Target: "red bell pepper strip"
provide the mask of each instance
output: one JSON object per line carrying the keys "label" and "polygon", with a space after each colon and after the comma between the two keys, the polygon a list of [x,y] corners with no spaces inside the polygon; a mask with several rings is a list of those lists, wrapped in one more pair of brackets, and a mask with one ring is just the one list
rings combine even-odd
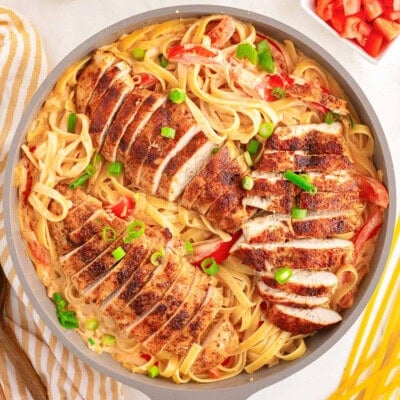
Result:
{"label": "red bell pepper strip", "polygon": [[359,188],[360,192],[359,196],[361,200],[364,200],[379,206],[383,208],[387,208],[389,203],[389,196],[387,190],[383,184],[377,180],[377,179],[359,174],[355,174],[354,177],[356,181]]}
{"label": "red bell pepper strip", "polygon": [[126,218],[133,214],[132,213],[134,209],[135,204],[133,199],[127,196],[122,196],[115,204],[110,207],[111,211],[117,216],[120,218]]}

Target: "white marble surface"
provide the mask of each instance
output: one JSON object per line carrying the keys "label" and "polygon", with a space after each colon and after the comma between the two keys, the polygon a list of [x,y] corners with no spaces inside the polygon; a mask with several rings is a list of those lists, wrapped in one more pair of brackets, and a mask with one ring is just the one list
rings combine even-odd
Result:
{"label": "white marble surface", "polygon": [[[396,175],[400,175],[400,40],[394,45],[389,54],[378,66],[370,63],[343,43],[334,39],[331,33],[325,30],[317,23],[308,17],[300,7],[300,1],[294,0],[227,0],[223,1],[155,0],[19,0],[0,0],[0,4],[13,9],[23,14],[31,20],[39,30],[51,66],[55,66],[66,54],[91,35],[109,25],[132,15],[160,7],[195,3],[231,6],[255,11],[281,21],[299,30],[330,51],[345,68],[354,76],[374,107],[384,129],[394,158]],[[263,399],[284,400],[294,399],[321,400],[326,399],[338,383],[359,324],[355,324],[345,336],[327,353],[311,365],[294,375],[251,396],[249,400],[259,400]],[[132,388],[125,388],[126,398],[130,400],[142,400],[149,398]]]}

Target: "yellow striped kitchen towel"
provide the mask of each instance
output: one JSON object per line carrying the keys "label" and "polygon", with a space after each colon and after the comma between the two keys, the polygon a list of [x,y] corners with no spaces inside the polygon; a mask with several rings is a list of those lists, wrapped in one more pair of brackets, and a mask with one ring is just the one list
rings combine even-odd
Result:
{"label": "yellow striped kitchen towel", "polygon": [[[82,400],[123,399],[122,385],[93,370],[75,357],[63,346],[44,324],[29,302],[18,280],[10,259],[5,239],[2,209],[0,215],[0,260],[12,287],[10,300],[6,312],[7,320],[16,337],[48,388],[49,399],[61,399]],[[0,177],[2,186],[7,155],[12,138],[22,113],[36,89],[48,72],[46,58],[37,33],[30,23],[23,17],[10,10],[0,6]],[[5,354],[0,353],[0,399],[31,399],[30,395],[16,375],[13,367]],[[2,190],[0,190],[0,203],[2,200]]]}

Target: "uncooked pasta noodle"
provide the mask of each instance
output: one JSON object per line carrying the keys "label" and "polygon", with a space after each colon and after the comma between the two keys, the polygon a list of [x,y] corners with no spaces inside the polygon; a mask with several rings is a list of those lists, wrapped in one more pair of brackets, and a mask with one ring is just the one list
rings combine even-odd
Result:
{"label": "uncooked pasta noodle", "polygon": [[[43,105],[27,134],[15,176],[19,191],[19,212],[22,235],[40,278],[47,288],[50,297],[57,292],[61,292],[80,321],[95,317],[100,322],[97,331],[88,330],[81,321],[77,330],[91,349],[99,353],[107,352],[133,372],[145,374],[151,366],[157,365],[160,375],[180,384],[190,381],[207,382],[226,379],[242,372],[252,373],[263,367],[300,358],[306,351],[305,335],[297,335],[281,330],[265,317],[265,301],[260,297],[256,285],[256,272],[233,254],[221,263],[220,270],[212,279],[223,295],[223,312],[229,318],[239,335],[239,345],[235,354],[208,373],[196,374],[191,367],[203,348],[197,342],[182,356],[164,350],[156,356],[146,354],[141,344],[122,335],[112,318],[105,316],[95,304],[86,304],[84,299],[74,288],[70,279],[64,275],[57,255],[56,244],[50,234],[48,223],[64,220],[72,203],[55,188],[60,183],[70,183],[84,172],[90,163],[95,163],[96,171],[88,180],[85,191],[107,205],[115,204],[121,196],[128,196],[135,201],[135,217],[147,224],[168,228],[173,236],[192,243],[194,248],[220,240],[231,241],[231,235],[215,227],[204,217],[175,203],[124,185],[123,176],[109,177],[105,160],[97,156],[89,131],[90,122],[87,115],[78,113],[75,98],[77,80],[80,72],[90,59],[89,55],[66,70]],[[197,44],[209,48],[212,44],[207,32],[224,18],[219,14],[196,19],[179,19],[148,26],[128,34],[101,49],[128,63],[132,68],[134,82],[140,83],[141,74],[148,74],[155,79],[154,90],[166,90],[180,86],[187,94],[187,105],[204,134],[217,146],[229,139],[239,145],[245,145],[256,136],[261,123],[294,125],[325,122],[325,114],[318,105],[303,99],[289,96],[267,100],[256,97],[247,86],[238,84],[229,72],[228,60],[234,57],[238,43],[256,44],[265,37],[250,24],[233,19],[235,36],[217,49],[221,62],[218,67],[203,64],[187,65],[170,62],[164,67],[157,61],[160,54],[167,59],[171,45]],[[342,89],[325,68],[299,51],[292,40],[281,42],[268,38],[277,65],[285,65],[290,76],[317,83],[337,98],[347,98]],[[381,180],[382,176],[373,163],[374,139],[369,127],[362,122],[350,105],[350,114],[341,118],[350,157],[358,173]],[[374,247],[373,239],[363,250],[355,265],[343,266],[336,271],[339,283],[332,299],[331,308],[338,310],[351,306],[360,280],[367,272]],[[365,222],[372,213],[373,206],[363,200],[358,211]],[[130,54],[133,47],[145,50],[144,60],[137,61]],[[105,333],[115,335],[115,345],[104,345],[100,339]],[[68,131],[68,115],[76,112],[76,126],[73,133]],[[260,80],[266,74],[250,64],[248,73]],[[50,212],[49,205],[53,200],[59,204],[59,213]],[[353,239],[355,231],[337,237]]]}

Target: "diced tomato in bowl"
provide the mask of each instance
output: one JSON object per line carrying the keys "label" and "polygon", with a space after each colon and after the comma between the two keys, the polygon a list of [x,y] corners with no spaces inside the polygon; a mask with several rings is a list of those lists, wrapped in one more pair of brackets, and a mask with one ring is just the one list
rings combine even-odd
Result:
{"label": "diced tomato in bowl", "polygon": [[342,37],[348,40],[352,47],[358,50],[370,61],[375,62],[380,58],[391,44],[400,34],[400,0],[303,0],[302,3],[304,8],[312,15],[317,16],[327,24]]}

